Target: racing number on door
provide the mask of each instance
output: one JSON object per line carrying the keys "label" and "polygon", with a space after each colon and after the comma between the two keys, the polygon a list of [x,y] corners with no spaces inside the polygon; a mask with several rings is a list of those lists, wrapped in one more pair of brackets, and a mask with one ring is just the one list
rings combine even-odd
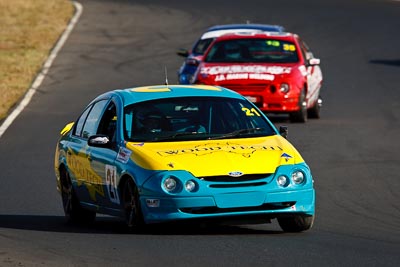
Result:
{"label": "racing number on door", "polygon": [[106,181],[106,185],[108,194],[111,201],[112,202],[118,204],[120,204],[119,196],[117,190],[117,171],[115,166],[110,165],[106,165],[105,167]]}

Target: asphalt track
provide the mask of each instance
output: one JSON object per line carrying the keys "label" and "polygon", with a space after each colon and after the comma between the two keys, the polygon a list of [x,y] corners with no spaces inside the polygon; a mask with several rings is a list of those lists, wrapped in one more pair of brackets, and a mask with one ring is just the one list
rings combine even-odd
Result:
{"label": "asphalt track", "polygon": [[[0,139],[0,266],[245,266],[400,266],[400,87],[400,1],[281,1],[259,0],[233,1],[197,1],[157,0],[147,1],[90,0],[81,2],[84,8],[82,16],[29,105],[17,118]],[[166,226],[135,234],[127,234],[121,231],[122,221],[108,217],[100,217],[91,228],[69,226],[64,221],[60,197],[56,191],[53,167],[53,154],[59,131],[66,123],[75,119],[88,101],[98,94],[111,89],[164,83],[164,66],[168,69],[169,83],[177,82],[176,71],[183,60],[174,54],[179,47],[188,48],[204,29],[215,24],[247,22],[282,24],[290,31],[299,33],[321,59],[324,76],[322,118],[302,124],[291,124],[284,118],[272,118],[277,126],[285,124],[289,125],[289,138],[300,151],[312,169],[317,193],[316,221],[312,230],[298,234],[283,233],[276,223],[261,225],[196,227]]]}

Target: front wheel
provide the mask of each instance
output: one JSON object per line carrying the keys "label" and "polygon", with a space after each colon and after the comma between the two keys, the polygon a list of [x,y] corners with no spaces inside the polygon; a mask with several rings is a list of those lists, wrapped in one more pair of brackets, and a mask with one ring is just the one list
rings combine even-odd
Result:
{"label": "front wheel", "polygon": [[69,175],[67,171],[64,168],[61,172],[61,194],[64,212],[66,218],[69,223],[84,224],[90,224],[95,220],[96,214],[95,212],[82,208],[77,197],[75,192]]}
{"label": "front wheel", "polygon": [[290,114],[290,121],[293,122],[298,122],[303,123],[307,121],[307,117],[308,117],[307,111],[306,94],[304,88],[300,93],[298,105],[299,106],[299,110]]}
{"label": "front wheel", "polygon": [[314,215],[295,215],[288,217],[284,217],[278,218],[278,222],[283,231],[288,232],[299,232],[308,230],[313,227],[314,219]]}
{"label": "front wheel", "polygon": [[125,213],[125,218],[128,229],[132,230],[133,229],[137,229],[141,227],[144,223],[140,205],[139,197],[139,193],[137,187],[132,180],[128,179],[123,185],[122,194],[122,202]]}
{"label": "front wheel", "polygon": [[311,118],[319,119],[320,117],[320,111],[322,104],[322,99],[319,95],[318,98],[316,102],[313,107],[308,110],[308,117]]}

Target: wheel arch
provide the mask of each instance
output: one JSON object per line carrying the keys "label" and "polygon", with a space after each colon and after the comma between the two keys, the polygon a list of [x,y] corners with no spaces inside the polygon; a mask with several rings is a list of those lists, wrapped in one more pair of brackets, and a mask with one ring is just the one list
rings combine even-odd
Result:
{"label": "wheel arch", "polygon": [[306,92],[305,93],[306,101],[307,101],[308,88],[308,84],[306,78],[305,80],[301,79],[303,80],[292,83],[292,87],[294,87],[290,90],[294,90],[291,92],[295,95],[294,96],[300,97],[302,91]]}
{"label": "wheel arch", "polygon": [[67,167],[66,166],[63,162],[59,164],[57,172],[58,172],[57,177],[57,185],[59,192],[62,188],[62,185],[66,183],[67,176],[66,175],[67,171]]}
{"label": "wheel arch", "polygon": [[301,89],[305,90],[306,95],[307,97],[308,89],[308,84],[306,80],[303,85],[303,88]]}
{"label": "wheel arch", "polygon": [[306,100],[307,102],[308,89],[308,85],[307,81],[304,81],[301,85],[299,91],[300,94],[302,90],[303,91],[305,92]]}
{"label": "wheel arch", "polygon": [[134,178],[134,176],[128,173],[123,173],[119,181],[118,188],[119,193],[120,191],[120,197],[123,197],[121,196],[123,187],[125,185],[126,181],[131,180],[137,187],[137,184]]}

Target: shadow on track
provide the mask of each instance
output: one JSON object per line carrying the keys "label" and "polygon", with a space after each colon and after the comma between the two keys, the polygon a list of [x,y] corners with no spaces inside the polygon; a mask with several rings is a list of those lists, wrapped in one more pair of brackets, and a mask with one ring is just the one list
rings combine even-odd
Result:
{"label": "shadow on track", "polygon": [[373,64],[380,64],[384,65],[395,66],[400,67],[400,59],[386,60],[380,59],[376,59],[374,60],[370,60],[369,62]]}
{"label": "shadow on track", "polygon": [[123,221],[117,218],[111,217],[97,217],[94,223],[90,225],[73,225],[66,222],[65,217],[61,216],[20,215],[0,215],[0,228],[4,228],[26,230],[52,232],[110,234],[125,234],[148,235],[252,235],[267,234],[269,235],[284,234],[284,232],[275,230],[253,229],[243,226],[229,225],[190,223],[178,223],[158,224],[146,226],[142,229],[133,232],[127,230]]}

